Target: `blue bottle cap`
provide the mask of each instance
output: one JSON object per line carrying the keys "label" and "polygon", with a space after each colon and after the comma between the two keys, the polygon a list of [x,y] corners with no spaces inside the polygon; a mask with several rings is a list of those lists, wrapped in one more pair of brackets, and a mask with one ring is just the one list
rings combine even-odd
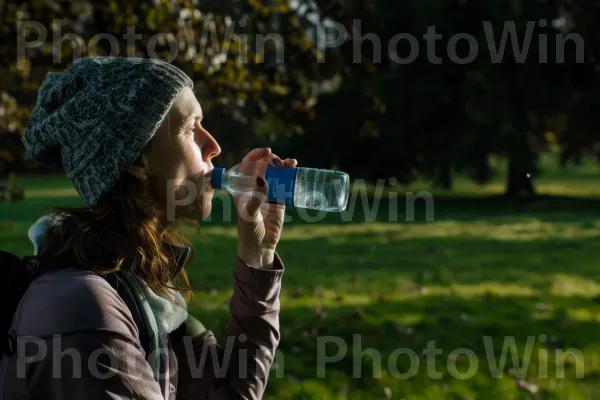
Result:
{"label": "blue bottle cap", "polygon": [[222,184],[223,176],[225,172],[225,168],[214,168],[212,173],[211,180],[211,186],[215,189],[222,189]]}

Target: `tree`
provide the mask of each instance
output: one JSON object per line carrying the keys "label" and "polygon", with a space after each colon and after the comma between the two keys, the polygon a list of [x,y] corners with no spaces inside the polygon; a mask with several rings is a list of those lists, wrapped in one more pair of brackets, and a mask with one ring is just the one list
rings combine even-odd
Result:
{"label": "tree", "polygon": [[597,39],[600,35],[599,21],[600,11],[600,5],[591,1],[569,2],[560,0],[557,4],[560,13],[557,22],[560,30],[571,39],[571,44],[565,48],[565,61],[563,67],[566,78],[567,89],[563,94],[564,110],[553,118],[551,122],[556,143],[561,150],[561,162],[566,163],[571,161],[580,162],[584,155],[592,155],[600,160],[600,133],[597,122],[597,111],[600,106],[600,82],[599,78],[600,70],[599,64],[600,44]]}
{"label": "tree", "polygon": [[[19,104],[30,109],[34,103],[39,85],[49,71],[62,70],[79,57],[91,55],[113,55],[161,58],[179,66],[192,77],[205,112],[207,125],[214,130],[226,149],[225,160],[237,158],[256,141],[254,130],[264,121],[274,121],[283,129],[272,134],[300,131],[310,116],[314,101],[314,84],[327,76],[327,65],[317,63],[317,50],[307,38],[306,27],[296,13],[283,1],[250,0],[245,2],[227,1],[123,1],[109,0],[72,2],[67,1],[34,0],[15,3],[0,0],[0,23],[5,28],[0,37],[0,88],[13,96]],[[47,32],[46,40],[35,45],[38,29]],[[279,35],[270,35],[276,22]]]}
{"label": "tree", "polygon": [[[537,172],[537,156],[546,147],[546,131],[551,128],[553,118],[565,109],[562,95],[568,92],[564,66],[552,61],[555,57],[556,31],[550,22],[558,15],[554,5],[548,2],[526,2],[515,0],[508,5],[465,1],[452,2],[426,1],[388,1],[370,2],[357,0],[328,8],[330,18],[345,24],[347,31],[354,33],[340,49],[347,67],[342,71],[342,93],[354,92],[356,102],[364,106],[354,129],[346,129],[345,141],[364,144],[347,152],[345,168],[355,168],[354,163],[369,154],[369,178],[394,176],[409,182],[420,176],[429,178],[443,188],[451,187],[453,174],[458,172],[466,174],[479,183],[487,182],[495,173],[489,162],[490,156],[496,155],[509,159],[506,195],[534,194],[529,176]],[[361,41],[361,34],[352,28],[352,22],[360,18],[363,35],[370,33],[382,47],[382,53],[374,52],[369,39],[357,46],[351,46]],[[503,35],[511,36],[509,30],[514,30],[520,50],[514,51],[509,37],[502,57],[493,55],[501,46]],[[336,110],[319,108],[323,111],[317,117],[326,121]],[[548,42],[547,63],[543,64],[544,40]],[[358,52],[363,61],[361,65],[351,64]],[[431,41],[436,33],[440,38],[432,43],[426,42],[425,33]],[[396,54],[385,54],[389,43],[396,47],[389,49]],[[368,131],[371,138],[358,139]],[[467,35],[476,39],[476,44],[470,43]],[[322,8],[327,9],[328,2],[322,1]]]}
{"label": "tree", "polygon": [[[598,100],[596,46],[585,46],[586,64],[576,63],[578,48],[571,41],[566,46],[553,22],[559,15],[568,16],[567,29],[578,29],[589,44],[597,37],[597,6],[589,2],[559,4],[513,0],[506,4],[470,1],[441,2],[437,0],[349,0],[341,2],[326,0],[244,0],[63,1],[33,0],[17,3],[0,0],[0,21],[5,29],[0,36],[0,88],[14,98],[18,107],[28,110],[34,103],[38,87],[48,71],[63,69],[80,55],[117,53],[170,60],[192,76],[206,116],[206,127],[214,133],[224,147],[223,162],[231,165],[250,147],[271,143],[279,152],[300,157],[303,165],[347,170],[354,178],[379,179],[393,177],[404,183],[425,177],[444,189],[451,188],[454,174],[461,173],[482,184],[496,173],[489,160],[494,155],[508,160],[507,196],[535,193],[529,175],[538,173],[537,156],[549,146],[549,137],[562,148],[563,160],[578,159],[584,152],[600,150],[594,116]],[[45,44],[22,50],[14,45],[19,39],[31,43],[38,33],[17,23],[36,20],[49,33]],[[323,48],[326,21],[344,26],[347,36],[334,48]],[[132,27],[141,38],[133,40],[123,37]],[[109,33],[115,37],[112,42],[100,35]],[[69,32],[76,33],[79,39],[64,37]],[[566,62],[555,62],[562,53]]]}

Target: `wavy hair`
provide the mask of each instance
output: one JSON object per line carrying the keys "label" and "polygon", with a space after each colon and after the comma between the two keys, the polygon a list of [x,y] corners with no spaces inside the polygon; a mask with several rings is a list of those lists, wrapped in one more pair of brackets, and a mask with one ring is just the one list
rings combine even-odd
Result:
{"label": "wavy hair", "polygon": [[193,257],[193,249],[189,242],[177,229],[178,222],[169,222],[159,205],[156,191],[151,182],[151,172],[143,152],[122,176],[120,180],[106,196],[94,207],[53,207],[62,219],[59,224],[54,224],[47,232],[40,254],[54,256],[70,255],[74,257],[80,268],[92,271],[101,275],[106,275],[121,269],[135,268],[150,288],[159,295],[165,295],[171,290],[180,290],[188,301],[193,295],[184,267],[173,279],[176,266],[170,261],[169,245],[181,246],[190,245],[192,256],[188,259],[187,266]]}

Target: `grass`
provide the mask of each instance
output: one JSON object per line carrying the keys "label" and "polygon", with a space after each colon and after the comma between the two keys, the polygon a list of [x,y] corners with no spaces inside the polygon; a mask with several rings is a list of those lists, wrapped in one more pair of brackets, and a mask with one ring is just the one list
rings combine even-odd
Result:
{"label": "grass", "polygon": [[[348,214],[326,214],[316,223],[306,223],[292,208],[278,250],[286,266],[281,313],[282,338],[265,397],[271,399],[513,399],[595,399],[600,389],[600,284],[597,258],[600,251],[600,169],[592,163],[560,169],[554,167],[535,180],[540,197],[530,200],[507,200],[497,196],[502,191],[502,177],[481,188],[459,178],[454,193],[433,193],[433,218],[427,218],[426,200],[415,201],[414,218],[407,218],[404,193],[430,189],[422,183],[403,188],[387,187],[377,208],[373,206],[377,189],[368,186],[369,204],[361,203],[361,186],[354,187],[357,201]],[[211,220],[201,225],[200,232],[187,228],[196,250],[195,263],[188,271],[197,295],[189,310],[218,334],[225,327],[235,247],[235,224],[222,221],[228,207],[217,199]],[[27,227],[53,204],[79,204],[67,180],[54,177],[22,177],[17,184],[26,188],[26,203],[0,205],[1,248],[24,255],[32,249],[26,238]],[[390,201],[389,193],[396,191],[398,202]],[[397,218],[389,219],[397,208]]]}

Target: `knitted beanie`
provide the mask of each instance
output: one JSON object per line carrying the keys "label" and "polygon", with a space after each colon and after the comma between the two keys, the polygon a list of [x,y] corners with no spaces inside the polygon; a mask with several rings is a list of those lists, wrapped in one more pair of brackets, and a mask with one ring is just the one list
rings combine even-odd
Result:
{"label": "knitted beanie", "polygon": [[80,58],[66,71],[58,73],[49,73],[39,90],[38,98],[22,138],[28,156],[45,163],[52,157],[59,158],[67,175],[86,204],[92,207],[112,189],[122,174],[135,160],[156,132],[182,89],[187,86],[193,89],[193,81],[182,71],[166,62],[154,59],[107,57]]}

